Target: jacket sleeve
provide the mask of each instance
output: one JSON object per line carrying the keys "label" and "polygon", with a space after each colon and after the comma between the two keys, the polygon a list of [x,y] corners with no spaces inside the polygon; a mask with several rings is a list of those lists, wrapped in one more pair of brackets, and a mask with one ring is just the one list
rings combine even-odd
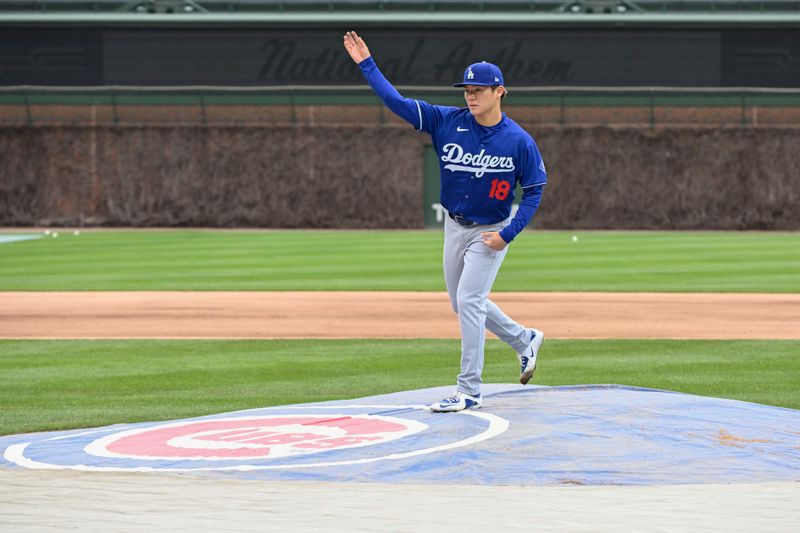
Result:
{"label": "jacket sleeve", "polygon": [[529,223],[540,204],[544,184],[523,188],[523,194],[516,214],[509,224],[499,232],[501,237],[506,243],[510,243]]}
{"label": "jacket sleeve", "polygon": [[416,100],[403,97],[391,84],[384,76],[378,68],[372,57],[368,57],[358,65],[371,88],[391,111],[414,127],[418,131],[423,131],[423,114],[421,104]]}
{"label": "jacket sleeve", "polygon": [[544,186],[548,179],[545,166],[542,157],[534,140],[530,137],[524,145],[521,160],[522,164],[520,182],[523,188],[523,193],[517,213],[508,225],[500,231],[500,235],[506,243],[510,243],[529,223],[540,204]]}

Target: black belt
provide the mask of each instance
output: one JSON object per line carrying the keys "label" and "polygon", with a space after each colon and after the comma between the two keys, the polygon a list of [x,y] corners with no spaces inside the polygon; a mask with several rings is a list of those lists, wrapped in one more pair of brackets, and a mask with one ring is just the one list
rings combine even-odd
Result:
{"label": "black belt", "polygon": [[448,216],[461,226],[465,227],[469,227],[478,224],[478,222],[472,221],[465,218],[459,215],[456,215],[452,213],[448,212]]}

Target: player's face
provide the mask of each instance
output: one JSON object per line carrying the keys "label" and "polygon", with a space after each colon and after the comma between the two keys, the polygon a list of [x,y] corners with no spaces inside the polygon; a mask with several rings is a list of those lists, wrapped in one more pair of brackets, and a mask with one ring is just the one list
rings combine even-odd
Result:
{"label": "player's face", "polygon": [[503,88],[497,87],[466,85],[464,88],[464,94],[465,100],[470,111],[474,116],[484,115],[493,112],[497,109],[499,109]]}

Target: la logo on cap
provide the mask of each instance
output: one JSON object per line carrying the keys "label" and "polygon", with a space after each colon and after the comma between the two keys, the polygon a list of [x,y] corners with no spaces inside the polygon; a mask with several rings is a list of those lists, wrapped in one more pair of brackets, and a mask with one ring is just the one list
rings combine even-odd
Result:
{"label": "la logo on cap", "polygon": [[467,77],[467,79],[472,79],[474,78],[474,74],[470,67],[468,70]]}

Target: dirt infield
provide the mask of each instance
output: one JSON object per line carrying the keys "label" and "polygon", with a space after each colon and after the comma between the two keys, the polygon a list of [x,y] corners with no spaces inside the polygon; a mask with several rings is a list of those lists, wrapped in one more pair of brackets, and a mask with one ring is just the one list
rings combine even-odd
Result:
{"label": "dirt infield", "polygon": [[[131,532],[152,531],[191,532],[201,531],[260,532],[306,531],[310,532],[369,531],[401,532],[520,531],[692,531],[795,532],[800,513],[796,504],[800,489],[799,483],[679,485],[655,486],[558,486],[554,487],[421,485],[404,484],[287,482],[213,479],[171,475],[0,470],[0,512],[16,532],[65,531]],[[443,503],[439,495],[466,494],[469,502]]]}
{"label": "dirt infield", "polygon": [[[0,338],[457,338],[459,333],[457,320],[444,293],[430,292],[5,292],[0,300]],[[683,339],[800,339],[800,294],[614,293],[524,293],[504,292],[493,294],[492,299],[519,322],[545,330],[550,338],[660,338]]]}

